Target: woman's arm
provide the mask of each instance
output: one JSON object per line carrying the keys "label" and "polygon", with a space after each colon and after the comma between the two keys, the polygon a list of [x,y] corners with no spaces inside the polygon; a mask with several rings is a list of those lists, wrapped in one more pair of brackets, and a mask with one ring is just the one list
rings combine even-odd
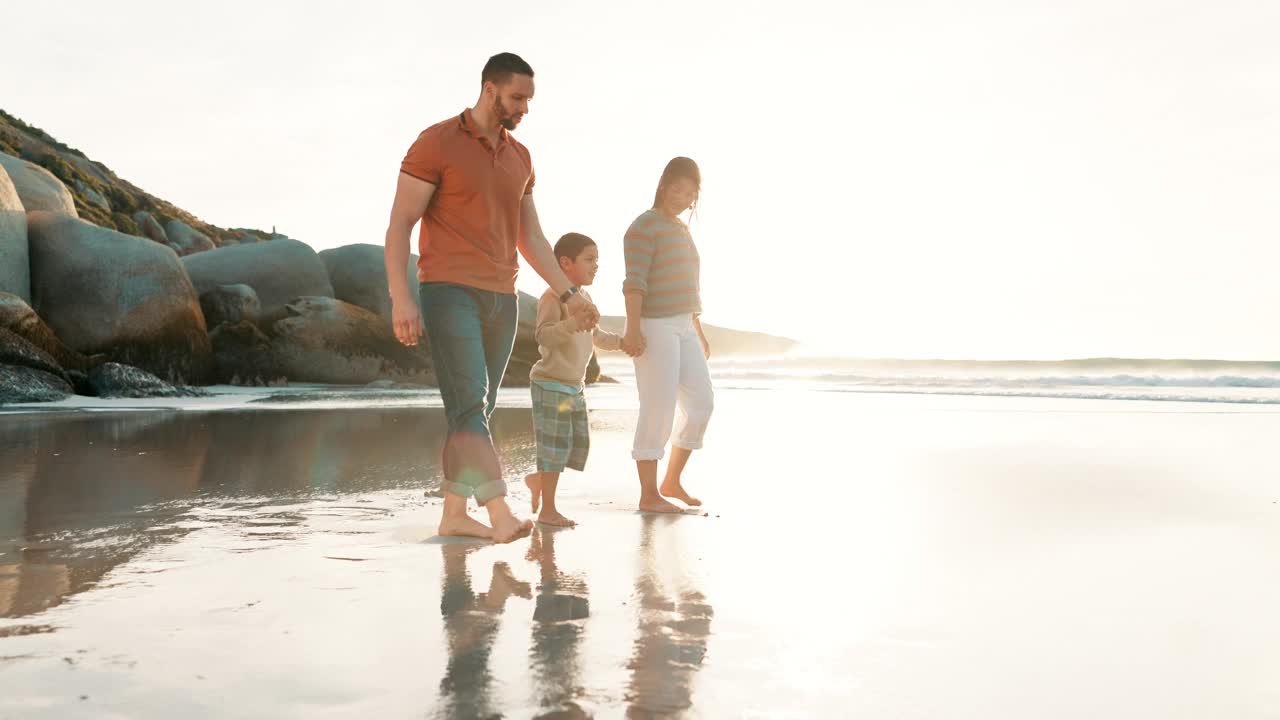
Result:
{"label": "woman's arm", "polygon": [[700,320],[700,314],[695,314],[693,317],[693,323],[695,327],[701,343],[705,358],[709,359],[711,355],[711,349],[702,327]]}

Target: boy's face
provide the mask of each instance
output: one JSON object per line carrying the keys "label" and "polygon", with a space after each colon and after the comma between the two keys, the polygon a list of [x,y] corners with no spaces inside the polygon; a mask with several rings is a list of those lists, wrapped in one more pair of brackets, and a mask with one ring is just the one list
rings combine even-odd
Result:
{"label": "boy's face", "polygon": [[598,270],[599,251],[596,245],[592,244],[586,246],[572,262],[567,258],[559,258],[560,266],[570,281],[576,285],[583,286],[591,285]]}

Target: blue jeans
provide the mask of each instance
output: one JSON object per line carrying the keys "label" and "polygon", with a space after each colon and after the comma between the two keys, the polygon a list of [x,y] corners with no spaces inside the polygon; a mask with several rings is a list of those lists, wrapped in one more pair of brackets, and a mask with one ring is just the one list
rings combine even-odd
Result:
{"label": "blue jeans", "polygon": [[448,435],[443,450],[444,492],[474,498],[481,504],[506,494],[505,481],[490,431],[490,418],[496,404],[497,392],[512,352],[517,328],[518,297],[450,283],[431,282],[420,284],[420,303],[428,342],[448,422]]}

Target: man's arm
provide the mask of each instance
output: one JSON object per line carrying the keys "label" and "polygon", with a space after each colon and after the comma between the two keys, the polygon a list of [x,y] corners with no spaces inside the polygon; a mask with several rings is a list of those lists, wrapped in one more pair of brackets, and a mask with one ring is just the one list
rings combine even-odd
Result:
{"label": "man's arm", "polygon": [[406,274],[406,268],[410,255],[412,229],[422,218],[436,189],[435,185],[402,172],[399,176],[385,238],[384,255],[389,294],[392,300],[393,328],[398,339],[406,345],[415,346],[424,333],[420,312],[410,292]]}
{"label": "man's arm", "polygon": [[524,194],[521,204],[521,229],[518,239],[518,249],[527,262],[550,287],[557,297],[564,293],[572,284],[560,268],[552,248],[541,227],[532,194]]}
{"label": "man's arm", "polygon": [[[532,194],[526,193],[521,200],[521,226],[517,242],[520,253],[530,265],[559,297],[573,285],[561,269],[554,255],[552,247],[541,228]],[[593,304],[579,293],[571,296],[566,304],[570,314],[575,315],[580,311],[589,312],[594,325],[599,320],[599,312]]]}

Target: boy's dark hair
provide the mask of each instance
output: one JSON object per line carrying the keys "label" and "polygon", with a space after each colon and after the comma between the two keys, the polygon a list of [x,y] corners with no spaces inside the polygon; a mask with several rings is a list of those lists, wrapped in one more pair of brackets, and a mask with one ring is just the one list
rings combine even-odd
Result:
{"label": "boy's dark hair", "polygon": [[553,249],[557,261],[561,258],[567,258],[574,262],[586,247],[596,245],[595,241],[583,234],[570,232],[564,235],[557,241]]}
{"label": "boy's dark hair", "polygon": [[489,58],[482,71],[482,83],[491,82],[499,86],[505,84],[513,74],[522,74],[533,78],[534,72],[530,65],[520,57],[512,53],[504,52],[495,55]]}

